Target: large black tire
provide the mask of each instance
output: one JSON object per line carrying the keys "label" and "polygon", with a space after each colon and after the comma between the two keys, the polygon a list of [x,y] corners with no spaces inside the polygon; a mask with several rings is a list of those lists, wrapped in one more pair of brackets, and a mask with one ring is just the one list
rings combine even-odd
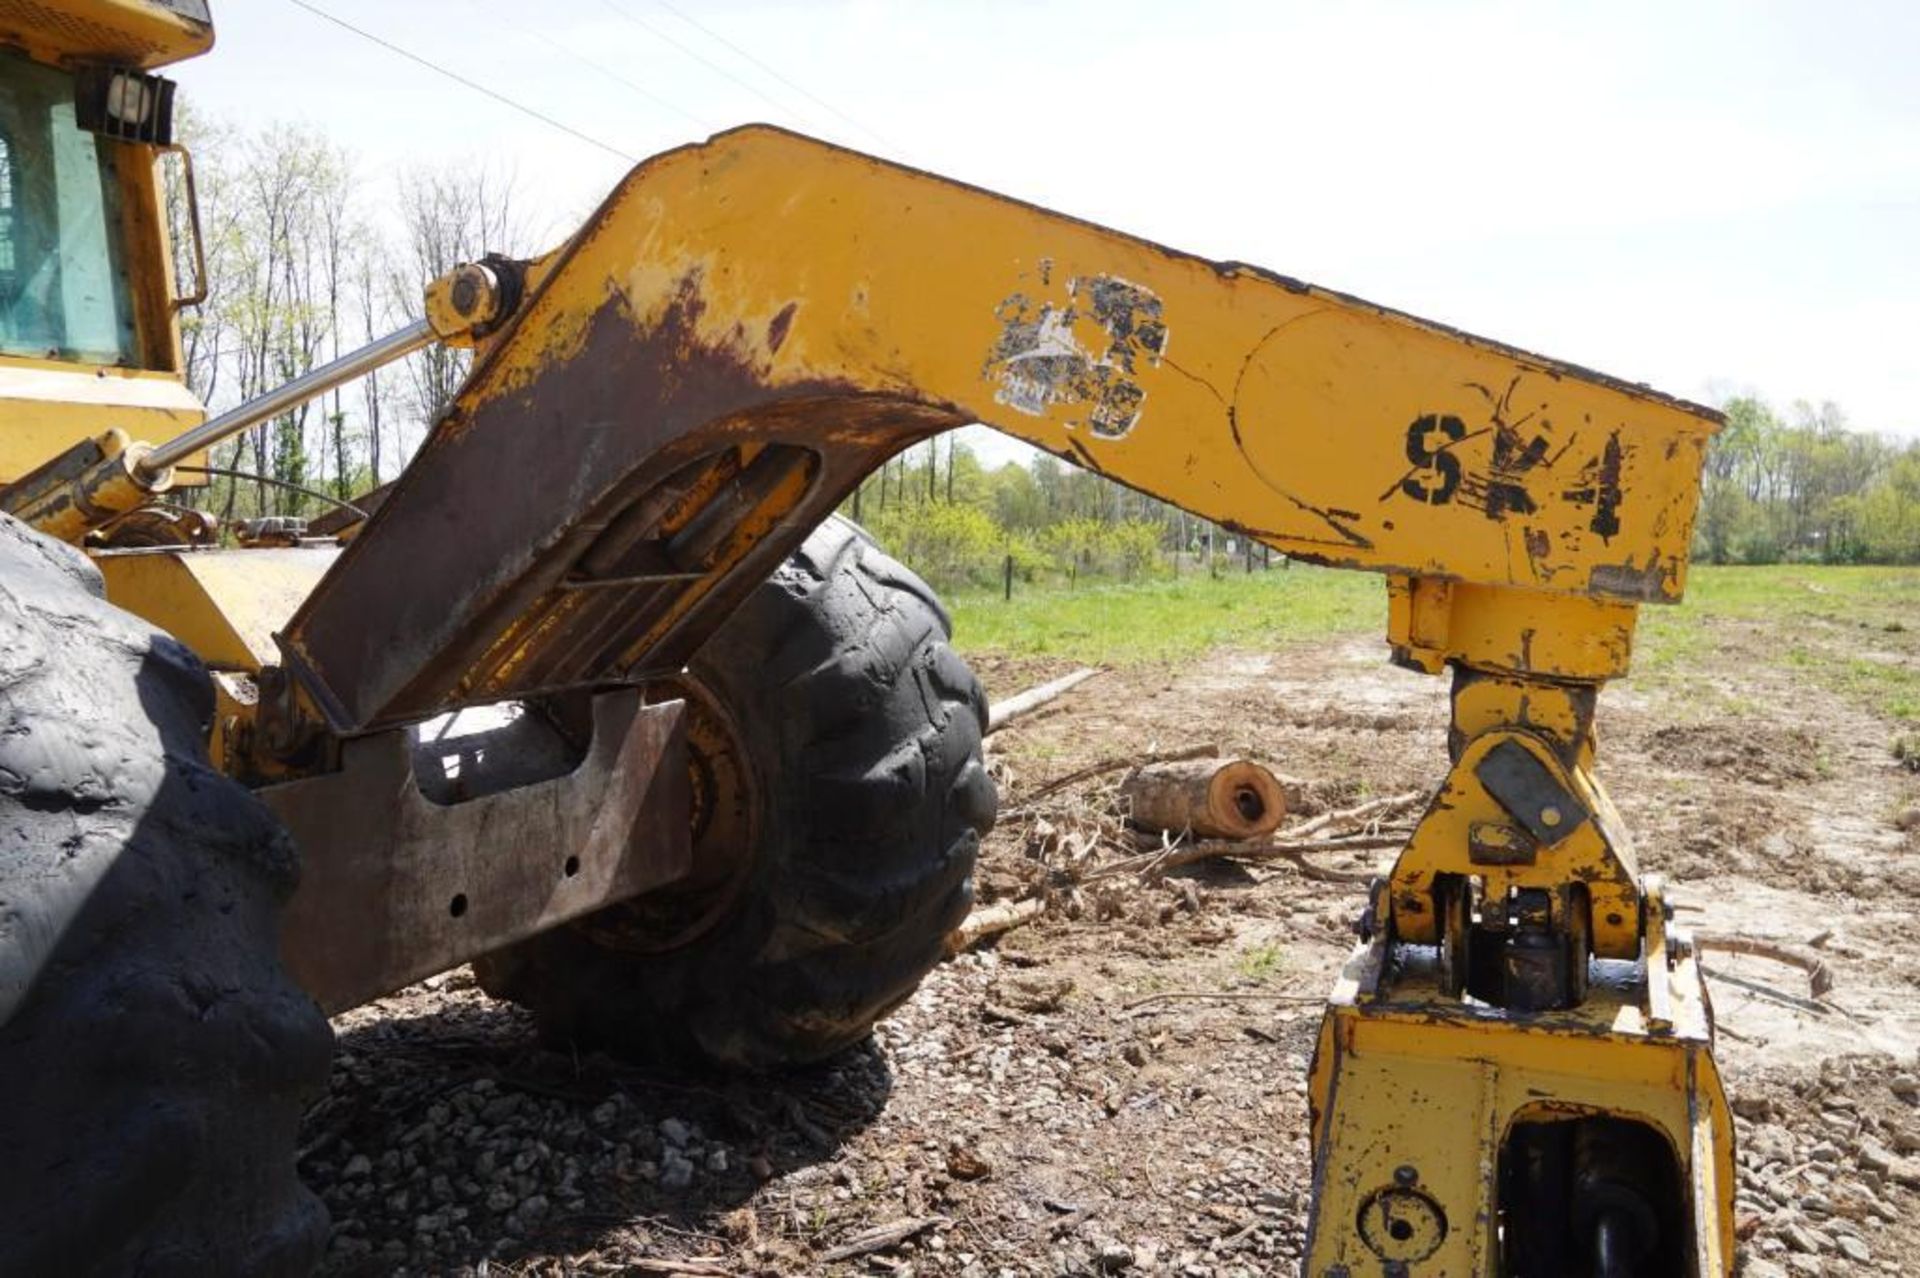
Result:
{"label": "large black tire", "polygon": [[274,1275],[306,1272],[326,1242],[327,1214],[295,1176],[295,1143],[304,1100],[325,1085],[332,1036],[316,1005],[289,981],[277,959],[277,910],[296,880],[291,842],[260,802],[209,767],[203,742],[213,703],[205,670],[182,645],[103,601],[100,575],[84,557],[0,515],[0,1275]]}
{"label": "large black tire", "polygon": [[[697,655],[687,675],[696,790],[726,836],[696,835],[696,857],[738,864],[723,893],[708,873],[706,898],[688,892],[618,907],[530,939],[475,964],[483,988],[533,1009],[548,1036],[659,1065],[768,1070],[819,1061],[866,1038],[875,1022],[907,998],[941,955],[944,936],[967,914],[979,840],[992,824],[997,796],[980,758],[987,703],[976,679],[948,645],[952,625],[929,587],[842,519],[825,522]],[[749,811],[713,816],[732,793]],[[692,924],[691,934],[663,949],[663,938]],[[731,739],[731,752],[715,750],[715,739]]]}

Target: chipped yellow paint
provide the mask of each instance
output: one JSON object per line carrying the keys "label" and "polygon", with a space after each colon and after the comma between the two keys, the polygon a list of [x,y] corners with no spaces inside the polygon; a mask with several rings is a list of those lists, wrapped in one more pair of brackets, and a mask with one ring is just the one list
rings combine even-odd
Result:
{"label": "chipped yellow paint", "polygon": [[[480,342],[474,372],[421,454],[498,461],[471,441],[602,430],[618,407],[592,399],[593,373],[631,356],[630,380],[601,379],[672,404],[682,378],[710,378],[681,401],[680,437],[635,435],[663,454],[700,430],[747,455],[770,442],[808,452],[697,557],[700,580],[673,597],[621,655],[635,665],[717,583],[805,511],[816,514],[860,477],[828,454],[840,442],[865,465],[931,432],[976,420],[1301,558],[1387,575],[1395,655],[1418,669],[1464,668],[1489,677],[1456,698],[1456,768],[1377,899],[1386,938],[1432,944],[1436,877],[1472,876],[1496,894],[1513,887],[1586,885],[1597,952],[1627,960],[1645,949],[1644,990],[1601,990],[1574,1012],[1518,1016],[1475,1009],[1399,975],[1387,987],[1381,937],[1356,955],[1329,1008],[1314,1076],[1316,1192],[1310,1273],[1377,1273],[1380,1260],[1358,1235],[1369,1198],[1413,1165],[1408,1194],[1428,1194],[1454,1225],[1411,1274],[1497,1273],[1491,1206],[1500,1144],[1513,1120],[1539,1104],[1638,1117],[1666,1136],[1693,1191],[1699,1273],[1724,1274],[1730,1257],[1731,1139],[1709,1049],[1710,1021],[1690,957],[1660,947],[1618,818],[1592,775],[1592,742],[1578,696],[1626,669],[1638,604],[1680,598],[1713,412],[1341,294],[1240,265],[1211,263],[1060,215],[758,125],[654,158],[635,169],[572,240],[528,268],[527,300],[505,330]],[[550,569],[535,611],[422,638],[452,613],[356,631],[357,609],[384,585],[403,617],[421,582],[311,571],[319,561],[161,554],[108,560],[114,597],[180,634],[217,664],[247,672],[276,657],[271,633],[316,633],[360,664],[306,663],[309,700],[335,667],[349,670],[325,711],[343,731],[440,701],[509,696],[596,583],[566,576],[578,564],[535,564],[529,536],[493,555],[462,589],[522,587],[512,572]],[[1513,743],[1593,816],[1525,866],[1475,862],[1472,830],[1508,820],[1473,774],[1476,760]],[[338,568],[366,562],[454,581],[437,560],[389,553],[425,471],[417,464]],[[517,512],[549,503],[590,521],[624,514],[581,473],[579,491],[512,492]],[[868,410],[856,432],[796,408],[778,436],[781,400],[857,403]],[[423,663],[453,654],[448,693],[424,673],[365,650],[419,641]],[[481,503],[474,522],[510,541],[520,528]],[[244,737],[244,707],[230,694],[222,711]],[[654,533],[692,526],[691,503]],[[595,454],[603,470],[648,461]],[[456,508],[471,481],[439,494]]]}
{"label": "chipped yellow paint", "polygon": [[196,56],[213,47],[214,27],[155,0],[63,0],[55,7],[42,0],[0,0],[0,40],[25,49],[37,60],[52,63],[97,61],[149,69]]}
{"label": "chipped yellow paint", "polygon": [[104,577],[109,601],[161,627],[190,647],[212,668],[253,674],[280,659],[273,635],[284,625],[339,553],[332,547],[229,550],[145,550],[102,553],[94,558]]}
{"label": "chipped yellow paint", "polygon": [[[95,143],[113,166],[119,216],[110,230],[119,263],[130,284],[128,317],[136,334],[131,362],[140,368],[0,354],[0,486],[6,486],[75,449],[75,457],[113,430],[133,442],[171,439],[205,420],[205,408],[185,385],[160,160],[164,148],[102,137]],[[154,68],[204,52],[213,43],[213,27],[154,0],[67,0],[55,6],[40,0],[0,0],[0,43],[56,68],[105,63],[121,67]],[[7,508],[50,535],[75,542],[101,521],[76,518],[69,503],[56,496],[40,520],[11,501]],[[155,498],[121,476],[99,475],[81,486],[94,489],[99,513],[125,512]],[[207,481],[197,474],[179,474],[173,486],[200,487]],[[187,459],[192,466],[206,465],[204,453]]]}
{"label": "chipped yellow paint", "polygon": [[[1239,266],[1210,263],[1028,206],[758,125],[641,164],[570,244],[551,282],[469,392],[510,394],[547,363],[572,356],[587,318],[613,297],[641,332],[660,329],[669,311],[692,312],[691,345],[735,353],[772,389],[828,383],[945,406],[1307,558],[1407,575],[1627,602],[1677,598],[1682,588],[1703,446],[1714,428],[1713,413],[1325,290]],[[779,342],[768,337],[780,315],[788,318]]]}
{"label": "chipped yellow paint", "polygon": [[1316,1203],[1304,1275],[1379,1274],[1382,1261],[1360,1233],[1364,1207],[1380,1191],[1410,1182],[1441,1209],[1447,1225],[1440,1247],[1407,1268],[1408,1278],[1494,1278],[1502,1273],[1497,1206],[1501,1150],[1515,1122],[1600,1114],[1637,1121],[1657,1131],[1674,1157],[1693,1235],[1692,1272],[1710,1278],[1731,1273],[1734,1172],[1732,1120],[1712,1057],[1710,1017],[1696,964],[1683,955],[1665,972],[1675,1019],[1669,1027],[1652,1026],[1646,1014],[1644,986],[1599,987],[1585,1005],[1572,1011],[1520,1017],[1446,1000],[1426,973],[1398,974],[1389,996],[1380,990],[1380,945],[1358,946],[1322,1022],[1310,1080]]}
{"label": "chipped yellow paint", "polygon": [[[750,128],[638,167],[556,259],[515,326],[488,344],[455,410],[478,422],[504,405],[607,414],[573,361],[634,354],[630,388],[679,414],[661,448],[740,411],[744,429],[768,429],[782,400],[865,407],[897,419],[896,447],[938,429],[976,420],[1301,557],[1387,575],[1395,655],[1417,669],[1457,671],[1455,768],[1375,903],[1383,935],[1408,948],[1436,943],[1436,881],[1473,880],[1496,902],[1516,888],[1550,888],[1558,926],[1611,962],[1640,955],[1647,908],[1629,844],[1592,771],[1591,693],[1627,668],[1638,604],[1680,597],[1712,412],[1338,294],[1243,267],[1212,264],[1047,212],[770,129]],[[1574,1013],[1500,1014],[1418,986],[1383,987],[1379,973],[1336,994],[1316,1083],[1316,1273],[1377,1273],[1381,1256],[1352,1250],[1367,1200],[1406,1162],[1461,1227],[1409,1272],[1462,1275],[1496,1271],[1491,1227],[1500,1141],[1526,1105],[1619,1114],[1652,1123],[1675,1149],[1696,1198],[1702,1275],[1725,1271],[1731,1156],[1695,973],[1649,948],[1642,992],[1601,991]],[[1588,816],[1539,849],[1496,841],[1515,821],[1476,777],[1477,762],[1510,745]],[[539,620],[505,630],[506,653],[481,678],[520,668],[542,639]],[[831,409],[794,411],[817,448],[837,440]],[[1648,1009],[1671,1001],[1692,1016],[1690,1031]],[[846,487],[856,476],[827,464],[821,474]]]}
{"label": "chipped yellow paint", "polygon": [[[0,485],[16,480],[79,442],[97,437],[110,427],[117,427],[132,439],[152,441],[174,437],[199,424],[206,416],[203,406],[177,375],[0,355]],[[183,486],[205,483],[201,476],[180,476]],[[203,456],[192,459],[190,464],[205,465]]]}
{"label": "chipped yellow paint", "polygon": [[[1494,729],[1475,738],[1462,752],[1391,870],[1394,924],[1400,940],[1429,946],[1440,941],[1432,899],[1437,875],[1448,874],[1483,880],[1485,900],[1505,901],[1510,891],[1584,884],[1591,906],[1594,953],[1606,958],[1631,959],[1639,955],[1641,911],[1636,864],[1631,845],[1599,783],[1585,763],[1569,770],[1533,733]],[[1475,858],[1472,847],[1475,828],[1508,829],[1514,820],[1479,780],[1475,771],[1486,755],[1505,742],[1519,745],[1592,816],[1522,864],[1491,864]]]}
{"label": "chipped yellow paint", "polygon": [[1452,701],[1451,729],[1467,742],[1490,732],[1512,728],[1537,736],[1555,748],[1572,751],[1577,762],[1590,765],[1593,753],[1593,737],[1589,720],[1594,690],[1580,685],[1544,681],[1509,675],[1488,675],[1455,682]]}
{"label": "chipped yellow paint", "polygon": [[1613,600],[1534,592],[1426,577],[1389,576],[1389,640],[1400,663],[1436,674],[1453,658],[1480,670],[1509,672],[1549,679],[1604,680],[1627,673],[1636,618],[1635,606]]}

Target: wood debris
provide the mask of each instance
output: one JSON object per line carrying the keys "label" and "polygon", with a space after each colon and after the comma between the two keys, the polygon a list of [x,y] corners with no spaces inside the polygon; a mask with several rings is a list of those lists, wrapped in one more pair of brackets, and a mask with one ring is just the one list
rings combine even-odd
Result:
{"label": "wood debris", "polygon": [[1029,898],[1021,900],[1001,902],[976,909],[946,937],[945,948],[948,955],[958,954],[988,938],[1033,921],[1045,913],[1046,903],[1042,899]]}
{"label": "wood debris", "polygon": [[1823,956],[1809,949],[1782,942],[1718,932],[1695,932],[1692,939],[1696,948],[1763,958],[1798,968],[1808,974],[1811,995],[1817,1000],[1828,994],[1835,984],[1832,969]]}
{"label": "wood debris", "polygon": [[1026,814],[1027,807],[1067,787],[1092,778],[1118,771],[1139,769],[1153,764],[1217,756],[1220,752],[1217,743],[1203,743],[1174,750],[1111,757],[1075,770],[1048,782],[1023,797],[1022,806],[1002,813],[1003,818],[1018,817]]}
{"label": "wood debris", "polygon": [[867,1230],[820,1256],[821,1263],[838,1262],[893,1248],[930,1228],[950,1223],[948,1217],[933,1215],[895,1220]]}
{"label": "wood debris", "polygon": [[990,705],[986,733],[991,734],[1027,715],[1102,672],[1095,668],[1081,668],[1052,681]]}

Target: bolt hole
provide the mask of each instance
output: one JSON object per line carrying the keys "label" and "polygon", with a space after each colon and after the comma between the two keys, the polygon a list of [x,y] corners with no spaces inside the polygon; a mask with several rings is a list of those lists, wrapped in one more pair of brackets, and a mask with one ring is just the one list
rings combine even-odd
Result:
{"label": "bolt hole", "polygon": [[563,864],[563,876],[569,878],[574,877],[579,872],[581,865],[579,856],[568,856]]}
{"label": "bolt hole", "polygon": [[1242,786],[1236,789],[1233,796],[1233,803],[1240,816],[1246,821],[1253,822],[1260,820],[1265,814],[1266,806],[1258,791],[1251,787]]}
{"label": "bolt hole", "polygon": [[467,911],[469,902],[467,896],[463,893],[457,893],[451,899],[449,905],[450,917],[457,918],[463,917]]}
{"label": "bolt hole", "polygon": [[1388,1224],[1388,1232],[1394,1240],[1402,1242],[1408,1241],[1415,1233],[1414,1227],[1409,1221],[1396,1219]]}
{"label": "bolt hole", "polygon": [[1614,927],[1618,927],[1622,925],[1624,921],[1623,916],[1617,912],[1610,912],[1606,917],[1608,924]]}

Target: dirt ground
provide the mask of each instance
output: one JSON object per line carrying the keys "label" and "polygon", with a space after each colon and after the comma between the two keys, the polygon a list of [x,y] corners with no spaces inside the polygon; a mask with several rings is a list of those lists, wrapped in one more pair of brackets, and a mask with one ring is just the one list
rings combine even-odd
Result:
{"label": "dirt ground", "polygon": [[[458,971],[341,1018],[332,1093],[308,1115],[303,1169],[336,1218],[328,1273],[1260,1274],[1296,1271],[1307,1202],[1305,1075],[1320,1004],[1352,939],[1360,887],[1310,878],[1292,863],[1207,862],[1147,883],[1132,873],[1088,882],[1084,872],[1132,850],[1079,841],[1074,816],[1102,811],[1113,775],[1064,790],[1039,813],[1021,795],[1104,756],[1213,742],[1307,781],[1305,811],[1433,785],[1444,767],[1445,682],[1392,670],[1373,638],[1110,672],[992,740],[1006,815],[988,843],[978,876],[982,900],[1052,891],[1048,916],[941,967],[865,1047],[821,1069],[771,1082],[650,1079],[608,1060],[542,1051],[522,1013],[487,999]],[[1912,900],[1920,882],[1920,779],[1893,759],[1880,715],[1764,659],[1778,639],[1765,622],[1703,619],[1715,627],[1710,664],[1613,688],[1601,699],[1601,766],[1649,868],[1669,875],[1684,923],[1805,945],[1817,939],[1836,979],[1830,997],[1811,1000],[1802,974],[1763,960],[1708,954],[1722,1064],[1740,1117],[1740,1228],[1748,1274],[1899,1273],[1920,1249],[1920,1011]],[[1066,663],[976,661],[992,693],[1003,697],[1059,672]],[[1323,869],[1367,869],[1386,853],[1318,857]]]}

